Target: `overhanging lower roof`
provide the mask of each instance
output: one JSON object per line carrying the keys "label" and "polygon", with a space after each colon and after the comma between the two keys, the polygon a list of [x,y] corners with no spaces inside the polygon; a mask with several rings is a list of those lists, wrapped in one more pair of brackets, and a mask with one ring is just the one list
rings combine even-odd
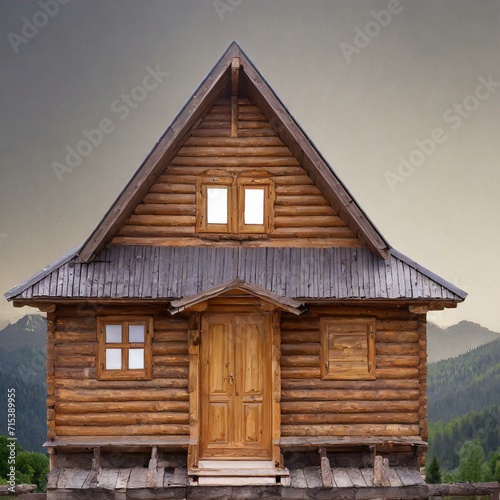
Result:
{"label": "overhanging lower roof", "polygon": [[241,279],[237,278],[236,279],[200,293],[180,299],[172,301],[169,310],[170,314],[175,314],[213,298],[217,297],[229,291],[243,291],[268,303],[278,308],[293,313],[291,314],[299,315],[306,311],[303,303],[293,300],[270,292],[259,286],[253,285]]}
{"label": "overhanging lower roof", "polygon": [[226,88],[231,79],[231,66],[234,58],[239,58],[241,86],[260,109],[276,132],[302,166],[326,199],[358,238],[375,255],[384,259],[388,257],[390,246],[364,212],[266,81],[237,43],[233,41],[172,122],[97,227],[84,244],[80,252],[81,261],[86,262],[109,242],[120,226],[130,215],[164,170],[169,161],[173,159],[188,136]]}
{"label": "overhanging lower roof", "polygon": [[88,262],[83,262],[75,252],[71,258],[58,261],[31,279],[7,292],[5,296],[19,305],[46,300],[59,301],[75,299],[99,300],[104,299],[159,299],[170,301],[206,292],[234,280],[239,280],[282,298],[304,301],[328,299],[376,300],[433,301],[447,305],[463,301],[467,293],[392,249],[388,259],[382,260],[364,248],[353,248],[195,247],[107,246]]}

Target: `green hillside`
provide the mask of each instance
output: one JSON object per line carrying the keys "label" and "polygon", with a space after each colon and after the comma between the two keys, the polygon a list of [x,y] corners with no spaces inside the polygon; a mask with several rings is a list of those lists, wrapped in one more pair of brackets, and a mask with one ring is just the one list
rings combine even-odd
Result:
{"label": "green hillside", "polygon": [[429,421],[447,420],[472,411],[478,411],[490,405],[500,402],[500,339],[474,349],[469,352],[458,357],[429,364],[428,371],[428,401]]}
{"label": "green hillside", "polygon": [[457,467],[459,462],[459,452],[460,448],[464,442],[476,439],[480,442],[485,453],[486,458],[490,452],[497,451],[500,447],[500,404],[494,404],[480,411],[473,411],[447,422],[441,421],[429,424],[429,445],[428,456],[437,456],[442,468],[449,471]]}

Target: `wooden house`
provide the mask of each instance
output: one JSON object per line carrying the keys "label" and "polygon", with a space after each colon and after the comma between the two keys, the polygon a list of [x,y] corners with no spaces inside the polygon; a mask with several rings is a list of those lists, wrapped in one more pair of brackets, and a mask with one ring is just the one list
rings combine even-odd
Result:
{"label": "wooden house", "polygon": [[426,312],[456,306],[467,294],[390,247],[237,43],[233,42],[184,106],[86,242],[5,295],[18,307],[29,305],[47,313],[47,446],[51,459],[48,498],[140,498],[209,498],[217,485],[232,491],[216,498],[252,498],[236,488],[250,488],[258,498],[310,498],[290,492],[343,488],[343,499],[365,487],[365,498],[417,498],[423,483],[418,471],[425,455],[427,434],[426,361]]}

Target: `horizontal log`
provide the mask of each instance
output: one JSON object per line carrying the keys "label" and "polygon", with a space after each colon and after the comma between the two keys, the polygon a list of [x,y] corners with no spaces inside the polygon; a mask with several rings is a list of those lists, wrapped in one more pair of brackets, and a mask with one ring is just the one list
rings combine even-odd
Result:
{"label": "horizontal log", "polygon": [[376,355],[419,355],[420,351],[419,345],[416,343],[376,343]]}
{"label": "horizontal log", "polygon": [[320,317],[308,317],[307,319],[303,317],[292,317],[284,315],[281,321],[282,334],[289,331],[306,330],[314,330],[319,332],[320,324]]}
{"label": "horizontal log", "polygon": [[173,435],[189,435],[189,425],[175,424],[165,424],[163,425],[138,425],[116,426],[56,426],[56,432],[58,436],[121,436],[125,435],[129,436],[154,435],[160,436]]}
{"label": "horizontal log", "polygon": [[300,343],[316,343],[319,348],[320,336],[319,325],[317,330],[312,330],[308,329],[300,330],[282,330],[281,335],[281,340],[283,344]]}
{"label": "horizontal log", "polygon": [[253,239],[250,235],[248,240],[241,241],[241,239],[233,240],[224,238],[219,241],[211,238],[204,239],[199,237],[166,236],[157,237],[149,236],[115,236],[111,241],[112,244],[121,245],[130,245],[175,246],[181,247],[190,246],[226,247],[230,245],[252,247],[284,247],[315,248],[346,247],[350,248],[363,246],[359,240],[352,238],[304,238],[298,239],[294,237],[282,237],[274,239],[263,239],[257,238]]}
{"label": "horizontal log", "polygon": [[195,234],[195,227],[194,226],[156,226],[153,228],[149,226],[139,226],[128,223],[120,228],[118,235],[125,236],[146,236],[150,235],[155,237],[160,236],[173,236],[178,235],[182,236],[193,235]]}
{"label": "horizontal log", "polygon": [[189,401],[163,401],[147,401],[109,402],[56,402],[54,408],[58,414],[80,414],[116,412],[174,412],[187,413],[189,410]]}
{"label": "horizontal log", "polygon": [[195,198],[195,194],[184,194],[162,193],[148,193],[144,199],[144,203],[150,203],[155,204],[159,203],[168,204],[195,204],[196,200]]}
{"label": "horizontal log", "polygon": [[168,389],[164,388],[152,389],[141,389],[113,390],[111,389],[87,390],[56,388],[55,394],[58,401],[63,402],[77,401],[78,402],[98,402],[129,401],[156,401],[175,400],[186,401],[190,398],[187,389],[180,388]]}
{"label": "horizontal log", "polygon": [[91,330],[75,331],[56,330],[55,335],[55,342],[57,346],[57,344],[77,342],[88,343],[97,341],[97,335],[96,329]]}
{"label": "horizontal log", "polygon": [[285,355],[281,357],[281,367],[317,367],[320,362],[319,354],[317,355]]}
{"label": "horizontal log", "polygon": [[57,379],[63,378],[84,379],[94,379],[97,377],[96,368],[94,367],[81,367],[77,368],[55,367],[54,374]]}
{"label": "horizontal log", "polygon": [[153,356],[168,355],[188,355],[188,346],[187,342],[154,342],[152,348]]}
{"label": "horizontal log", "polygon": [[63,316],[58,316],[56,319],[56,336],[58,331],[61,332],[68,331],[66,332],[87,333],[91,330],[96,329],[97,323],[95,316],[96,310],[91,308],[80,311],[82,312],[78,313],[71,317]]}
{"label": "horizontal log", "polygon": [[418,326],[418,321],[412,320],[403,321],[399,320],[385,319],[377,320],[377,330],[402,331],[416,331]]}
{"label": "horizontal log", "polygon": [[157,182],[151,187],[149,192],[154,193],[179,194],[191,194],[196,192],[196,183],[188,184],[173,183],[161,182]]}
{"label": "horizontal log", "polygon": [[500,492],[500,482],[491,482],[489,483],[463,483],[441,484],[429,484],[427,485],[429,496],[437,497],[452,496],[478,496],[491,495]]}
{"label": "horizontal log", "polygon": [[333,389],[310,389],[294,390],[282,388],[282,402],[291,401],[346,401],[350,400],[369,401],[394,401],[413,400],[418,401],[420,394],[419,389],[407,390],[373,390]]}
{"label": "horizontal log", "polygon": [[281,410],[282,414],[294,414],[317,413],[331,412],[332,413],[366,413],[399,412],[403,413],[408,412],[418,412],[419,406],[419,401],[294,401],[284,402],[281,403]]}
{"label": "horizontal log", "polygon": [[275,206],[275,213],[276,217],[295,216],[299,217],[316,216],[337,216],[335,212],[331,207],[323,205],[324,206],[318,206],[310,205],[308,206]]}
{"label": "horizontal log", "polygon": [[352,391],[359,390],[397,390],[408,391],[419,390],[419,382],[417,379],[401,380],[371,380],[367,381],[361,380],[353,381],[331,380],[319,380],[315,379],[309,380],[299,379],[301,380],[287,380],[282,382],[282,386],[284,390],[302,389],[307,390],[313,390],[317,389],[328,390],[348,390]]}
{"label": "horizontal log", "polygon": [[[126,223],[127,225],[146,226],[161,226],[165,227],[174,226],[194,226],[196,222],[196,217],[189,215],[131,215]],[[156,228],[151,231],[156,232]]]}
{"label": "horizontal log", "polygon": [[316,195],[321,194],[317,187],[313,184],[303,185],[291,184],[293,185],[286,184],[286,178],[282,178],[279,183],[276,183],[276,196],[287,195]]}
{"label": "horizontal log", "polygon": [[194,216],[196,212],[196,207],[194,203],[182,204],[160,203],[148,203],[144,204],[141,204],[136,207],[133,214],[140,215],[173,215],[190,216]]}
{"label": "horizontal log", "polygon": [[311,379],[316,378],[320,378],[321,374],[319,366],[316,368],[305,368],[301,367],[297,368],[291,367],[281,367],[281,375],[282,379],[292,378]]}
{"label": "horizontal log", "polygon": [[86,368],[94,368],[96,365],[96,356],[89,356],[77,355],[73,356],[65,355],[65,356],[57,356],[54,362],[55,367],[68,368],[79,368],[77,367]]}
{"label": "horizontal log", "polygon": [[311,215],[307,216],[287,216],[281,217],[279,216],[275,217],[274,222],[275,228],[308,227],[306,226],[317,227],[346,227],[345,223],[338,216],[318,216]]}
{"label": "horizontal log", "polygon": [[327,424],[325,425],[283,425],[281,428],[282,436],[375,436],[392,436],[396,437],[405,436],[417,436],[419,432],[419,426],[408,424],[358,424],[346,425],[336,424]]}
{"label": "horizontal log", "polygon": [[129,389],[166,388],[183,388],[187,387],[187,380],[176,378],[171,379],[165,378],[138,381],[134,380],[103,380],[87,379],[83,380],[64,378],[59,378],[54,381],[57,388],[86,389],[96,389],[100,390],[105,389],[118,389],[122,390]]}
{"label": "horizontal log", "polygon": [[58,413],[55,418],[56,426],[75,425],[93,426],[94,425],[107,425],[111,426],[118,425],[141,425],[164,424],[188,424],[189,420],[189,416],[187,412],[183,413],[177,412],[173,413],[163,412],[142,412],[138,413],[126,412],[117,413],[110,412],[106,413],[70,414],[64,414]]}
{"label": "horizontal log", "polygon": [[228,138],[222,137],[197,137],[191,136],[184,142],[185,146],[196,147],[227,147],[225,146],[234,147],[262,147],[283,146],[283,142],[277,137],[251,137],[243,138],[239,137],[235,138],[229,137]]}
{"label": "horizontal log", "polygon": [[258,157],[291,157],[292,155],[289,149],[285,146],[276,146],[254,147],[250,146],[242,147],[233,146],[213,147],[206,146],[204,147],[184,147],[179,150],[178,156],[183,157]]}
{"label": "horizontal log", "polygon": [[187,324],[185,330],[155,330],[153,337],[153,349],[156,344],[174,342],[178,342],[182,343],[187,342],[187,329],[188,331]]}
{"label": "horizontal log", "polygon": [[159,377],[170,378],[177,378],[188,379],[188,366],[174,366],[176,367],[168,366],[169,367],[161,366],[153,366],[153,378]]}
{"label": "horizontal log", "polygon": [[391,368],[393,367],[385,368],[386,367],[380,368],[376,367],[376,374],[377,378],[386,379],[396,379],[413,378],[417,379],[419,374],[418,368]]}
{"label": "horizontal log", "polygon": [[66,356],[70,355],[77,356],[75,355],[88,356],[95,356],[97,349],[97,342],[73,342],[67,343],[56,344],[55,348],[55,352],[56,356]]}
{"label": "horizontal log", "polygon": [[154,355],[153,360],[153,364],[156,366],[172,366],[185,365],[189,365],[189,355]]}
{"label": "horizontal log", "polygon": [[282,355],[286,356],[295,355],[320,355],[320,343],[309,343],[301,342],[299,343],[281,343],[281,351]]}
{"label": "horizontal log", "polygon": [[258,167],[267,168],[265,167],[282,166],[299,166],[298,161],[293,157],[280,157],[276,158],[272,157],[227,157],[223,158],[219,157],[177,157],[172,160],[171,165],[180,165],[205,166],[205,168],[211,168],[215,167],[220,168],[225,168],[235,166]]}
{"label": "horizontal log", "polygon": [[159,176],[156,183],[163,183],[172,185],[173,184],[177,184],[196,185],[197,180],[197,176],[191,171],[187,171],[180,174],[172,173],[168,170],[166,172]]}
{"label": "horizontal log", "polygon": [[[277,178],[275,182],[279,183],[283,182],[288,184],[293,183],[296,179],[301,184],[307,184],[309,178],[305,173],[301,166],[272,166],[267,168],[266,171],[273,177]],[[178,175],[192,174],[199,175],[207,171],[208,168],[204,165],[192,166],[181,166],[169,165],[166,172],[169,174]],[[248,171],[248,167],[239,165],[233,165],[226,169],[229,173],[240,174],[243,172]],[[283,176],[287,178],[283,180],[279,178]],[[276,139],[274,138],[264,138],[267,139]]]}
{"label": "horizontal log", "polygon": [[318,206],[327,206],[328,202],[324,199],[322,195],[286,195],[282,194],[282,195],[276,197],[275,204],[277,206],[307,206],[311,205]]}
{"label": "horizontal log", "polygon": [[380,321],[385,320],[391,320],[404,321],[409,318],[409,314],[406,309],[383,306],[369,305],[365,302],[364,304],[356,305],[340,305],[324,304],[320,305],[316,304],[308,306],[308,310],[310,314],[317,315],[348,316],[354,315],[357,316],[362,316],[377,317],[377,332],[383,331]]}
{"label": "horizontal log", "polygon": [[376,336],[376,342],[391,343],[418,343],[419,339],[419,333],[416,331],[393,331],[381,330],[377,329]]}
{"label": "horizontal log", "polygon": [[420,359],[418,355],[376,355],[376,365],[377,369],[388,367],[419,367]]}
{"label": "horizontal log", "polygon": [[282,415],[281,420],[282,425],[299,425],[308,424],[312,425],[319,424],[354,424],[358,423],[381,424],[419,424],[418,413],[358,413],[346,414],[324,413],[315,413],[313,414],[292,414]]}

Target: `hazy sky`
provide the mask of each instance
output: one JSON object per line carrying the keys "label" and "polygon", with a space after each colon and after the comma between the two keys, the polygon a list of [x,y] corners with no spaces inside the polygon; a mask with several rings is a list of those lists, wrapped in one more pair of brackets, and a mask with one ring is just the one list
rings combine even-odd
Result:
{"label": "hazy sky", "polygon": [[[500,331],[500,8],[500,0],[145,0],[2,0],[0,7],[0,288],[2,293],[85,240],[189,96],[232,40],[236,39],[392,246],[469,292],[469,298],[455,310],[432,314],[430,319],[444,325],[468,319]],[[107,133],[93,135],[95,145],[70,166],[66,155],[104,122]],[[17,310],[0,298],[0,320],[33,311],[28,308]]]}

